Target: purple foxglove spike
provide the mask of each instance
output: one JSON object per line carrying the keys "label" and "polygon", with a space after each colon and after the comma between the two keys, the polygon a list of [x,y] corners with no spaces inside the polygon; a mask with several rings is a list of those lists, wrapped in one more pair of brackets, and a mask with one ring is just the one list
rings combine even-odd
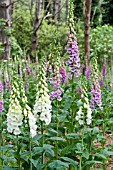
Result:
{"label": "purple foxglove spike", "polygon": [[102,111],[102,107],[101,94],[100,86],[97,80],[91,88],[91,99],[90,102],[91,108],[93,111],[96,103],[97,105]]}
{"label": "purple foxglove spike", "polygon": [[28,66],[27,64],[26,66],[26,72],[29,74],[31,74],[31,71],[29,67]]}
{"label": "purple foxglove spike", "polygon": [[78,71],[80,67],[80,62],[79,64],[80,61],[78,47],[76,37],[75,38],[73,34],[68,34],[68,45],[67,52],[69,55],[70,56],[66,63],[69,67],[70,68],[70,72],[75,73],[76,72],[75,76],[77,77],[79,75],[79,71]]}
{"label": "purple foxglove spike", "polygon": [[3,106],[3,102],[4,101],[0,100],[0,111],[1,113],[4,109]]}
{"label": "purple foxglove spike", "polygon": [[63,67],[60,68],[61,80],[62,84],[64,84],[66,80],[66,69]]}
{"label": "purple foxglove spike", "polygon": [[3,86],[1,81],[0,84],[0,92],[3,93]]}
{"label": "purple foxglove spike", "polygon": [[78,94],[80,94],[82,93],[82,90],[79,86],[78,88],[78,92],[77,90]]}
{"label": "purple foxglove spike", "polygon": [[105,77],[106,75],[106,64],[104,64],[102,68],[102,76]]}
{"label": "purple foxglove spike", "polygon": [[91,75],[91,71],[90,68],[87,68],[86,71],[86,79],[88,80],[89,79]]}

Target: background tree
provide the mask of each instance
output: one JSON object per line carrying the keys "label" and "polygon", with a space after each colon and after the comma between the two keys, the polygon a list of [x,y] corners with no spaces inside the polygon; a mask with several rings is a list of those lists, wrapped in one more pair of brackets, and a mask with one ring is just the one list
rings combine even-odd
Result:
{"label": "background tree", "polygon": [[35,16],[33,28],[32,43],[32,54],[36,52],[37,45],[38,43],[38,39],[37,35],[39,31],[41,20],[41,14],[43,5],[43,1],[41,0],[36,0],[36,5]]}
{"label": "background tree", "polygon": [[[10,37],[8,33],[9,32],[8,28],[9,29],[11,25],[11,19],[12,9],[12,5],[10,5],[14,2],[11,0],[1,0],[0,3],[0,18],[2,22],[0,29],[0,40],[2,43],[4,50],[4,52],[1,56],[0,54],[0,59],[4,58],[5,59],[9,57],[10,57]],[[4,22],[3,20],[4,18]]]}
{"label": "background tree", "polygon": [[83,12],[84,14],[84,29],[85,27],[84,34],[84,41],[85,51],[86,61],[86,65],[89,65],[90,55],[90,37],[89,39],[90,31],[90,18],[91,12],[92,0],[84,0],[84,4],[83,2],[84,8]]}

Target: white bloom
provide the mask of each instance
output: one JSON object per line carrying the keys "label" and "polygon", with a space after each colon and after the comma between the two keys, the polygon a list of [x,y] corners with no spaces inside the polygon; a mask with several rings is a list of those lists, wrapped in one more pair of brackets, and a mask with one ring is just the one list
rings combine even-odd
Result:
{"label": "white bloom", "polygon": [[37,127],[36,123],[36,119],[32,113],[32,112],[29,111],[28,113],[29,123],[30,130],[30,134],[32,138],[36,135],[36,131]]}
{"label": "white bloom", "polygon": [[78,124],[83,125],[84,121],[83,123],[83,115],[84,115],[82,111],[82,107],[80,107],[78,112],[77,113],[76,120],[80,123]]}
{"label": "white bloom", "polygon": [[90,108],[88,108],[87,113],[87,119],[86,120],[88,125],[92,124],[91,123],[92,117],[92,112]]}
{"label": "white bloom", "polygon": [[40,120],[45,122],[47,126],[51,121],[51,112],[52,108],[51,104],[50,97],[48,94],[48,90],[49,91],[47,87],[45,72],[43,68],[41,68],[41,71],[38,76],[39,76],[40,80],[37,86],[37,90],[36,99],[34,107],[34,111],[33,112],[36,119]]}
{"label": "white bloom", "polygon": [[21,127],[23,118],[22,111],[22,109],[17,98],[13,99],[12,98],[10,105],[9,104],[9,109],[7,115],[7,129],[9,133],[14,133],[15,135],[19,135],[21,132],[19,128],[20,125]]}

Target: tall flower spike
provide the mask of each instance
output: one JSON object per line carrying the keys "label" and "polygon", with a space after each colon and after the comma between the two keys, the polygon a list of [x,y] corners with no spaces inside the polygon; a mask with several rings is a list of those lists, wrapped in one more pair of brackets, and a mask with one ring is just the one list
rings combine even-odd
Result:
{"label": "tall flower spike", "polygon": [[66,77],[66,71],[64,67],[61,67],[61,57],[60,53],[61,47],[60,43],[55,46],[56,42],[55,40],[55,43],[52,45],[54,45],[52,49],[54,49],[52,54],[48,57],[50,57],[49,60],[52,66],[53,71],[51,75],[50,76],[50,80],[49,78],[50,83],[52,86],[52,91],[50,93],[50,97],[52,100],[57,99],[59,101],[63,100],[62,99],[62,97],[61,96],[64,91],[61,87],[61,83],[62,85],[65,81]]}
{"label": "tall flower spike", "polygon": [[30,136],[33,138],[36,134],[37,125],[36,124],[36,119],[33,114],[30,107],[28,106],[28,102],[27,98],[25,94],[25,91],[22,79],[20,84],[21,88],[21,101],[23,105],[24,110],[23,108],[24,115],[25,121],[26,123],[27,121],[30,131]]}
{"label": "tall flower spike", "polygon": [[7,70],[6,69],[5,76],[5,85],[6,89],[10,89],[11,91],[11,87],[9,78]]}
{"label": "tall flower spike", "polygon": [[69,16],[68,21],[69,29],[68,38],[67,51],[68,55],[69,53],[69,58],[66,63],[69,66],[70,70],[71,73],[74,74],[75,77],[79,77],[78,76],[80,72],[80,61],[78,47],[77,42],[76,33],[74,29],[74,22],[73,17],[74,19],[73,10],[73,1],[71,0],[69,2]]}
{"label": "tall flower spike", "polygon": [[19,135],[21,132],[20,127],[22,124],[23,119],[22,108],[19,102],[20,95],[19,86],[18,84],[16,74],[13,80],[13,83],[11,92],[10,101],[9,109],[7,115],[7,131],[10,133],[14,133],[12,134]]}
{"label": "tall flower spike", "polygon": [[36,99],[34,107],[34,112],[33,112],[36,119],[39,120],[44,121],[46,124],[47,126],[51,121],[51,111],[52,107],[50,99],[50,95],[49,97],[48,92],[49,92],[48,87],[46,81],[47,81],[46,77],[46,73],[44,68],[44,64],[42,63],[39,69],[39,72],[37,76],[39,79],[37,86],[37,90]]}
{"label": "tall flower spike", "polygon": [[[87,125],[90,125],[92,120],[92,113],[89,103],[88,97],[86,92],[84,88],[82,90],[82,98],[78,101],[77,105],[78,103],[79,109],[77,113],[76,119],[80,125],[82,125],[86,122]],[[82,107],[81,105],[82,102]]]}
{"label": "tall flower spike", "polygon": [[0,83],[0,114],[3,110],[3,86],[1,80]]}
{"label": "tall flower spike", "polygon": [[92,71],[93,75],[93,85],[91,87],[91,94],[90,105],[92,110],[96,109],[95,108],[95,103],[99,108],[100,109],[102,110],[103,109],[102,105],[101,92],[99,81],[98,72],[97,64],[97,60],[95,57],[93,63],[94,63],[93,66],[93,73]]}
{"label": "tall flower spike", "polygon": [[106,64],[105,62],[102,68],[102,76],[105,77],[106,75]]}
{"label": "tall flower spike", "polygon": [[66,80],[66,68],[62,66],[61,68],[60,66],[60,70],[61,80],[62,84],[64,84]]}

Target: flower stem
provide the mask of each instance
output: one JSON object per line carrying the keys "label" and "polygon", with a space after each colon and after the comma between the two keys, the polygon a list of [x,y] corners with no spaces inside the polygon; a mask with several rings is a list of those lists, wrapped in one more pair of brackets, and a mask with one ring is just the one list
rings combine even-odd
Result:
{"label": "flower stem", "polygon": [[[0,123],[0,148],[2,148],[3,144],[3,136],[2,129],[3,131],[2,124],[2,123]],[[4,159],[1,159],[0,164],[3,168],[4,161],[2,160]],[[0,113],[0,122],[4,121],[2,119],[2,113]],[[0,153],[0,157],[4,156],[3,155],[3,151],[1,149]]]}
{"label": "flower stem", "polygon": [[[30,155],[30,159],[32,159],[32,147],[30,135],[29,136],[29,147]],[[30,160],[30,170],[32,170],[32,162]]]}
{"label": "flower stem", "polygon": [[[58,100],[57,102],[56,115],[56,126],[57,136],[58,138],[58,128],[59,124],[58,119]],[[58,141],[56,141],[56,157],[58,160]]]}
{"label": "flower stem", "polygon": [[[74,73],[72,76],[72,98],[74,101]],[[72,124],[72,132],[73,130],[74,117],[73,107],[71,108],[71,112]],[[73,100],[72,102],[72,107],[73,105]]]}
{"label": "flower stem", "polygon": [[[82,130],[82,145],[81,150],[83,154],[83,149],[84,151],[83,146],[84,146],[83,141],[84,134]],[[79,170],[82,170],[82,154],[80,157],[80,161]]]}
{"label": "flower stem", "polygon": [[[43,122],[41,120],[41,128],[42,140],[42,148],[44,145],[44,135],[43,130],[44,132],[43,127]],[[42,153],[42,162],[40,163],[44,164],[44,150]]]}
{"label": "flower stem", "polygon": [[18,170],[21,170],[21,167],[20,156],[18,152],[19,152],[19,139],[17,135],[17,147],[18,159],[17,158],[18,166]]}

